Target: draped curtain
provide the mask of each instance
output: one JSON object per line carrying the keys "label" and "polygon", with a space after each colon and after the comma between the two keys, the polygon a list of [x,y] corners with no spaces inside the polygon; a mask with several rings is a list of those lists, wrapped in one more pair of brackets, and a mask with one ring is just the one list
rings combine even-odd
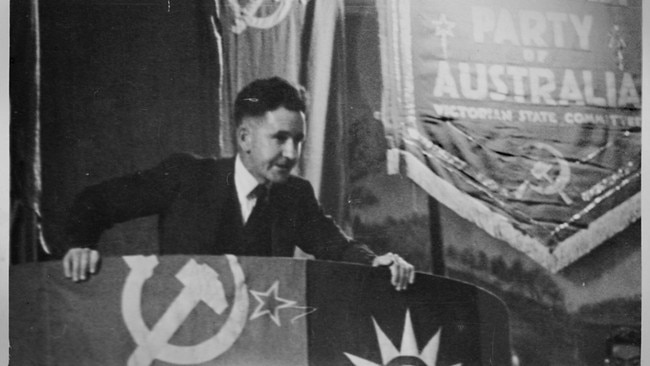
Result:
{"label": "draped curtain", "polygon": [[10,93],[11,97],[10,152],[11,160],[10,164],[11,236],[11,243],[22,243],[11,248],[11,262],[36,261],[40,254],[50,250],[42,239],[40,200],[42,191],[41,178],[40,143],[40,117],[39,113],[40,93],[40,58],[39,35],[39,0],[15,2],[10,8],[12,21],[10,41]]}

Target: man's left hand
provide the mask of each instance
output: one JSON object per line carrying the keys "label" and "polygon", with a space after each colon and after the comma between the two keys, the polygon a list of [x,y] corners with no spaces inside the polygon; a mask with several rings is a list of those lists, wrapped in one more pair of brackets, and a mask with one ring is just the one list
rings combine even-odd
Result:
{"label": "man's left hand", "polygon": [[392,253],[388,253],[383,255],[375,257],[372,263],[372,267],[383,266],[389,266],[391,273],[391,282],[397,291],[405,290],[409,284],[414,284],[415,271],[413,266],[398,255]]}

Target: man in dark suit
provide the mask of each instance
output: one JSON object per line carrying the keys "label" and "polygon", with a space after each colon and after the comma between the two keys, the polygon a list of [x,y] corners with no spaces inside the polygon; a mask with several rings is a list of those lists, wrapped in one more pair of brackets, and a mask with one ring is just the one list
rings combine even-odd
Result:
{"label": "man in dark suit", "polygon": [[316,199],[310,182],[290,174],[298,161],[305,134],[305,103],[300,90],[278,77],[254,81],[239,92],[235,102],[238,154],[234,159],[199,158],[189,154],[174,154],[156,167],[127,176],[116,178],[85,189],[75,200],[67,227],[68,247],[63,260],[64,274],[77,282],[96,272],[101,254],[94,248],[102,232],[117,223],[144,216],[159,214],[159,254],[279,256],[292,256],[296,246],[320,259],[343,261],[390,267],[392,282],[399,291],[414,281],[414,267],[396,254],[376,255],[366,246],[347,237],[322,210]]}

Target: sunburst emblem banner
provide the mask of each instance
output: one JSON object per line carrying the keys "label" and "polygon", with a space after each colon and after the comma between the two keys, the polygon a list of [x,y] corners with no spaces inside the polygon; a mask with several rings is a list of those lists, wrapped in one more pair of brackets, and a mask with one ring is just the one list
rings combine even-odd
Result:
{"label": "sunburst emblem banner", "polygon": [[388,274],[380,270],[366,271],[361,267],[340,268],[330,263],[314,262],[309,264],[307,288],[318,287],[318,291],[308,291],[308,303],[318,309],[308,315],[310,334],[310,364],[317,365],[384,366],[413,365],[424,366],[445,365],[449,366],[470,365],[507,365],[511,363],[508,314],[505,305],[494,296],[474,286],[445,278],[417,273],[415,284],[404,292],[396,292],[388,282]]}
{"label": "sunburst emblem banner", "polygon": [[[421,352],[419,352],[411,320],[409,311],[407,311],[405,320],[400,349],[397,349],[383,331],[374,318],[372,319],[377,335],[378,344],[381,352],[382,360],[380,364],[369,361],[351,354],[346,353],[346,355],[355,366],[371,366],[394,365],[414,365],[435,366],[436,364],[440,342],[440,330],[431,338]],[[463,366],[459,363],[453,366]]]}

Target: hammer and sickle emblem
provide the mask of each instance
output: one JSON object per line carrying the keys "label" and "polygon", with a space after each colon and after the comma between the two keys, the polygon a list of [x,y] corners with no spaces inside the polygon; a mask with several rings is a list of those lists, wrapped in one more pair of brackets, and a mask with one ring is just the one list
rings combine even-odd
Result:
{"label": "hammer and sickle emblem", "polygon": [[541,143],[534,143],[532,147],[549,152],[553,156],[558,167],[558,171],[557,176],[553,179],[549,173],[555,166],[551,164],[540,160],[534,164],[530,171],[534,178],[547,182],[549,185],[538,185],[532,184],[527,180],[519,186],[515,195],[518,198],[522,198],[525,191],[529,188],[538,193],[544,195],[551,195],[558,194],[567,205],[573,204],[573,200],[563,191],[570,182],[570,168],[568,163],[564,158],[560,151],[547,144]]}
{"label": "hammer and sickle emblem", "polygon": [[137,344],[137,348],[131,355],[128,361],[128,366],[149,365],[156,359],[169,363],[185,365],[202,363],[214,359],[229,349],[241,334],[246,323],[249,304],[248,292],[243,271],[236,258],[231,255],[225,255],[233,274],[235,293],[230,315],[218,333],[201,343],[191,346],[178,346],[167,343],[194,308],[202,301],[218,314],[222,314],[228,306],[223,287],[217,272],[205,264],[199,264],[191,258],[176,275],[185,286],[151,330],[146,325],[141,315],[141,297],[143,285],[153,274],[153,270],[159,264],[156,256],[132,256],[123,257],[130,269],[122,294],[122,313],[127,327]]}
{"label": "hammer and sickle emblem", "polygon": [[264,0],[251,0],[243,9],[239,4],[239,0],[229,0],[230,6],[235,14],[235,25],[232,27],[232,31],[237,34],[241,34],[248,26],[263,29],[268,29],[273,27],[280,23],[288,14],[292,8],[295,0],[275,0],[275,2],[280,2],[274,12],[264,17],[257,17],[256,14]]}

